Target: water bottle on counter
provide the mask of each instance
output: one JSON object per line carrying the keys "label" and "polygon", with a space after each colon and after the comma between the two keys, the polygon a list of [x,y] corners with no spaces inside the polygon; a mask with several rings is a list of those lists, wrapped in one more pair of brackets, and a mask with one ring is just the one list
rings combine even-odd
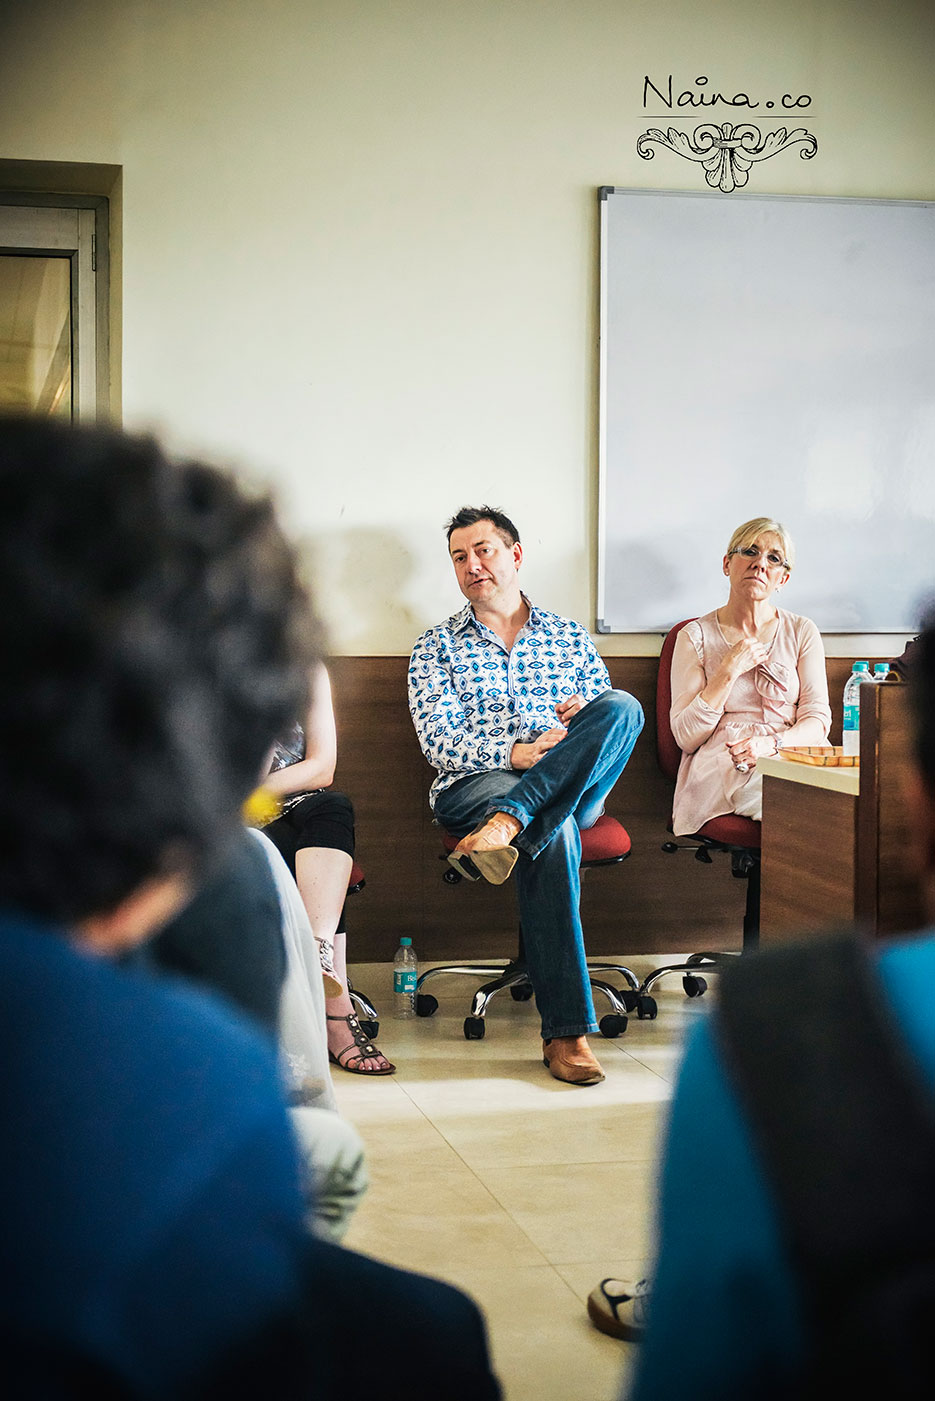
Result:
{"label": "water bottle on counter", "polygon": [[853,663],[852,671],[844,687],[843,700],[844,717],[843,724],[843,748],[845,756],[859,756],[860,748],[859,734],[860,720],[860,685],[871,680],[868,660],[858,660]]}
{"label": "water bottle on counter", "polygon": [[887,662],[879,662],[874,665],[873,674],[873,680],[877,683],[888,681],[890,670],[890,664]]}
{"label": "water bottle on counter", "polygon": [[411,938],[402,936],[394,960],[393,988],[394,992],[394,1014],[397,1019],[409,1019],[415,1017],[415,1000],[418,971],[417,961]]}

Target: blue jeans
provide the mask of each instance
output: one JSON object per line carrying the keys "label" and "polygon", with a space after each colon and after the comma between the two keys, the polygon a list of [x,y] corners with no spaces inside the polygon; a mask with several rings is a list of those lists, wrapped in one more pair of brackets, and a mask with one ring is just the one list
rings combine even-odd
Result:
{"label": "blue jeans", "polygon": [[575,1036],[597,1031],[580,918],[580,831],[593,825],[603,810],[604,801],[623,770],[644,722],[639,702],[623,691],[608,690],[571,718],[566,737],[527,771],[493,770],[467,776],[441,792],[435,803],[435,818],[453,835],[464,836],[495,811],[510,813],[523,823],[523,831],[512,841],[520,854],[514,874],[528,969],[542,1021],[542,1037]]}

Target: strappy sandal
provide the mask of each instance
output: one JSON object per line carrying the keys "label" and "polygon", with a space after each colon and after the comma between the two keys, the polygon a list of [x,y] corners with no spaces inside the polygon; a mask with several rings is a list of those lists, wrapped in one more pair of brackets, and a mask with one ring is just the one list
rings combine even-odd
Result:
{"label": "strappy sandal", "polygon": [[368,1038],[355,1014],[351,1013],[343,1016],[326,1014],[327,1021],[340,1021],[346,1023],[352,1040],[335,1055],[330,1049],[328,1053],[330,1062],[353,1074],[378,1076],[392,1074],[396,1069],[395,1065],[387,1061],[386,1066],[373,1069],[361,1068],[363,1060],[381,1058],[387,1060]]}
{"label": "strappy sandal", "polygon": [[334,965],[334,948],[332,942],[322,939],[316,939],[317,946],[323,981],[325,998],[341,997],[345,990],[344,986],[338,977]]}

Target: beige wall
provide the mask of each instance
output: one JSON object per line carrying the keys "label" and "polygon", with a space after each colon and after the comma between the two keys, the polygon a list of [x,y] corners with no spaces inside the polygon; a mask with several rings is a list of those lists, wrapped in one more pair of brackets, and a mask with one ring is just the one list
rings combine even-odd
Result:
{"label": "beige wall", "polygon": [[[177,445],[231,458],[275,479],[296,528],[315,546],[321,599],[339,653],[405,653],[416,632],[458,604],[438,525],[464,500],[493,499],[517,517],[527,544],[527,588],[547,606],[592,622],[596,517],[597,185],[699,189],[699,170],[662,151],[649,163],[636,157],[645,74],[682,90],[706,73],[712,87],[761,97],[808,93],[820,153],[809,163],[787,153],[757,166],[750,188],[762,192],[935,198],[935,25],[929,0],[780,0],[755,6],[717,0],[369,0],[74,0],[70,6],[35,0],[0,19],[0,156],[29,161],[105,162],[123,166],[122,384],[125,422],[157,427]],[[653,652],[659,639],[606,638],[605,651]]]}

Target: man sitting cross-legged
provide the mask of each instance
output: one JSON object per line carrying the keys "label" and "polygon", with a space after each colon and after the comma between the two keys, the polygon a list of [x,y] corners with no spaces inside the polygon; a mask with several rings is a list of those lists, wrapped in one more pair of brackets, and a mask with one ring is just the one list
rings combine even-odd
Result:
{"label": "man sitting cross-legged", "polygon": [[514,869],[528,969],[542,1019],[543,1059],[555,1079],[588,1086],[605,1078],[586,1037],[597,1030],[580,921],[580,830],[592,826],[602,812],[604,801],[623,770],[644,722],[641,708],[631,695],[611,688],[608,672],[584,627],[534,606],[522,592],[518,581],[524,553],[515,525],[499,509],[463,507],[447,525],[449,552],[466,607],[417,639],[409,668],[409,705],[423,752],[439,773],[429,795],[438,822],[461,839],[451,859],[467,876],[502,883]]}

